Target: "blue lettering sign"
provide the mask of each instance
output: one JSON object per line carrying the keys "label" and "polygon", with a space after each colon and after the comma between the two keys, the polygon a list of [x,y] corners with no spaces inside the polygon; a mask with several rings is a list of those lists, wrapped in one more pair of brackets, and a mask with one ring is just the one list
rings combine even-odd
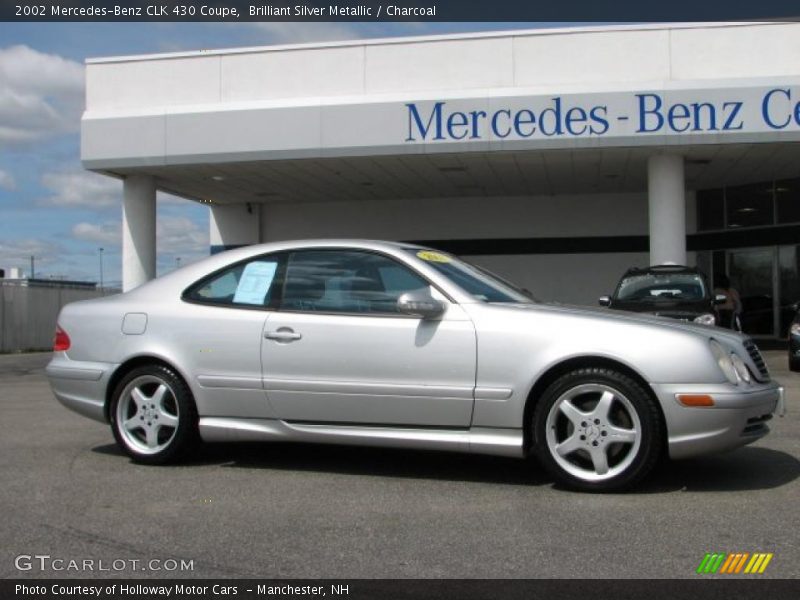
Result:
{"label": "blue lettering sign", "polygon": [[[705,130],[710,131],[717,131],[716,116],[716,108],[713,104],[707,103],[692,103],[693,113],[693,124],[692,131],[701,131]],[[701,124],[703,123],[703,113],[704,111],[708,126],[704,128]]]}
{"label": "blue lettering sign", "polygon": [[791,93],[789,89],[773,89],[768,92],[765,95],[762,102],[762,114],[764,122],[772,129],[782,129],[789,125],[791,121],[791,116],[787,116],[785,121],[779,123],[773,120],[773,117],[770,110],[773,98],[776,94],[784,97],[789,105],[791,104]]}
{"label": "blue lettering sign", "polygon": [[[596,135],[603,135],[609,130],[609,123],[606,118],[607,112],[607,107],[603,105],[604,106],[594,106],[589,112],[589,117],[594,123],[590,128],[590,133]],[[596,124],[600,126],[599,128],[595,128],[594,124]]]}
{"label": "blue lettering sign", "polygon": [[[501,139],[503,139],[509,136],[511,132],[510,119],[511,121],[511,111],[507,109],[502,109],[495,112],[491,120],[491,126],[493,135]],[[499,118],[504,115],[503,124],[502,126],[498,124]]]}
{"label": "blue lettering sign", "polygon": [[442,107],[446,104],[443,102],[436,102],[430,116],[424,125],[421,117],[417,109],[416,104],[412,103],[406,104],[408,111],[408,134],[405,141],[416,141],[412,129],[413,125],[416,125],[416,129],[423,140],[427,139],[428,132],[430,131],[432,124],[435,120],[435,133],[434,140],[443,140],[442,129]]}
{"label": "blue lettering sign", "polygon": [[534,113],[526,108],[517,112],[514,118],[514,129],[516,134],[521,137],[531,137],[536,130],[535,122],[536,122]]}
{"label": "blue lettering sign", "polygon": [[723,126],[723,130],[739,130],[743,129],[743,121],[736,119],[744,103],[740,101],[734,101],[732,102],[725,102],[723,105],[723,114],[726,118]]}
{"label": "blue lettering sign", "polygon": [[[656,94],[635,94],[639,102],[639,118],[638,120],[639,126],[636,131],[638,133],[649,133],[658,131],[664,126],[664,118],[660,111],[663,104],[661,97]],[[648,120],[648,115],[655,117],[655,122],[651,128],[647,128]]]}
{"label": "blue lettering sign", "polygon": [[[614,111],[609,116],[609,107],[605,104],[589,105],[569,97],[553,96],[546,105],[543,98],[532,98],[532,105],[520,108],[498,108],[492,111],[480,110],[453,110],[446,101],[426,102],[424,108],[416,103],[407,103],[407,131],[406,142],[428,142],[494,139],[493,140],[543,138],[562,136],[575,137],[602,136],[610,132],[612,123],[621,128],[615,135],[647,134],[689,134],[699,132],[741,131],[745,129],[745,100],[751,96],[749,91],[743,100],[703,100],[691,102],[669,101],[674,96],[686,96],[689,91],[669,91],[632,93],[636,105],[631,114]],[[793,87],[776,87],[765,92],[761,100],[761,129],[782,130],[800,127],[800,105]],[[724,91],[714,92],[714,98],[719,98]],[[636,123],[626,124],[636,118]]]}
{"label": "blue lettering sign", "polygon": [[539,116],[539,128],[543,135],[550,137],[556,135],[563,135],[561,108],[561,98],[557,97],[553,99],[554,105],[553,107],[542,110]]}

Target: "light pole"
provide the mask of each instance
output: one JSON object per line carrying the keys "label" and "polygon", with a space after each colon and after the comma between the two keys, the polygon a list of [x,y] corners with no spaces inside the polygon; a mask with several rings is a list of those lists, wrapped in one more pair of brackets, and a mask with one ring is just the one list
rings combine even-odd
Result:
{"label": "light pole", "polygon": [[104,286],[103,265],[103,256],[104,250],[103,246],[98,248],[99,254],[99,262],[100,284],[100,290],[102,290]]}

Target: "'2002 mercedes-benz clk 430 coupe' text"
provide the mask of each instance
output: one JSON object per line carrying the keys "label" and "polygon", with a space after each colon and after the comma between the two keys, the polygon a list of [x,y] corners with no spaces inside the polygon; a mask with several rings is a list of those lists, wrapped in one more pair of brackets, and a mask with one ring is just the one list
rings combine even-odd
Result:
{"label": "'2002 mercedes-benz clk 430 coupe' text", "polygon": [[783,411],[783,389],[772,381],[758,349],[748,337],[718,328],[629,313],[540,303],[505,280],[449,254],[407,244],[348,240],[321,240],[249,246],[219,254],[170,273],[123,294],[66,305],[59,316],[53,358],[46,370],[56,397],[70,409],[110,425],[118,444],[137,461],[162,464],[186,453],[196,441],[257,440],[320,442],[451,450],[522,457],[532,454],[560,481],[580,490],[610,490],[629,486],[644,478],[661,457],[681,458],[740,447],[766,435],[772,414]]}

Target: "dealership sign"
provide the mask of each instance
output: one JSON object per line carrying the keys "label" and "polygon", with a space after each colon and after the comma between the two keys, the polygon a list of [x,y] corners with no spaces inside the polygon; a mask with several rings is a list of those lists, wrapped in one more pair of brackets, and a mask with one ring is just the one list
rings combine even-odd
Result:
{"label": "dealership sign", "polygon": [[610,94],[562,95],[523,98],[517,97],[492,97],[482,101],[483,106],[476,107],[464,100],[411,102],[405,104],[405,143],[494,140],[511,140],[659,135],[663,136],[763,132],[800,131],[800,87],[777,86],[764,88],[654,91]]}
{"label": "dealership sign", "polygon": [[545,94],[531,90],[505,88],[464,96],[418,95],[331,97],[297,105],[291,103],[197,104],[148,110],[87,110],[82,119],[82,160],[85,167],[98,169],[141,166],[344,156],[367,156],[433,152],[693,145],[800,141],[800,78],[783,78],[764,86],[633,90],[624,92],[556,93]]}

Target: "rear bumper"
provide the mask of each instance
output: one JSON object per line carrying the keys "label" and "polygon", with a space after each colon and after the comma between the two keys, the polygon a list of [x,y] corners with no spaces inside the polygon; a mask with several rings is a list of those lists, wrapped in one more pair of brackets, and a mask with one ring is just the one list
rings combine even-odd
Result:
{"label": "rear bumper", "polygon": [[[784,411],[784,389],[773,382],[754,386],[746,391],[726,384],[711,385],[693,384],[689,385],[669,384],[652,385],[663,406],[668,432],[668,446],[670,458],[678,459],[733,449],[754,442],[769,433],[768,421],[776,414]],[[715,405],[711,407],[685,407],[678,402],[675,396],[679,394],[707,394],[713,396]]]}
{"label": "rear bumper", "polygon": [[53,392],[58,401],[66,407],[84,416],[106,424],[105,407],[106,390],[112,373],[118,365],[105,363],[71,361],[64,352],[56,352],[45,370]]}

